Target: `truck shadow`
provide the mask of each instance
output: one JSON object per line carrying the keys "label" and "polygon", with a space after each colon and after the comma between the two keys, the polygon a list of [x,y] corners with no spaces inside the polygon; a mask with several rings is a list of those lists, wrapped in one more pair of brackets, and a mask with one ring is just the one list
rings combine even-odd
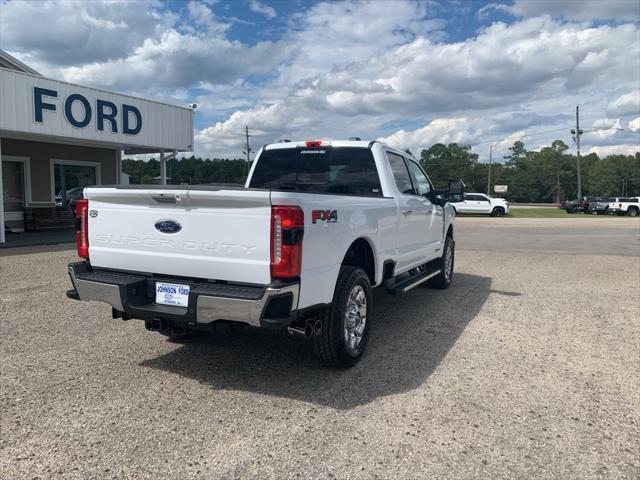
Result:
{"label": "truck shadow", "polygon": [[375,304],[368,350],[361,362],[350,370],[331,370],[324,368],[314,356],[309,345],[305,341],[289,335],[285,332],[272,332],[248,328],[235,335],[205,335],[178,347],[173,351],[159,357],[142,361],[142,366],[192,378],[217,390],[238,390],[298,400],[339,409],[348,409],[370,402],[379,397],[410,391],[421,385],[442,361],[469,323],[476,317],[491,291],[491,278],[457,273],[450,290],[443,291],[418,287],[402,297],[392,296],[380,289],[376,289],[374,299]]}

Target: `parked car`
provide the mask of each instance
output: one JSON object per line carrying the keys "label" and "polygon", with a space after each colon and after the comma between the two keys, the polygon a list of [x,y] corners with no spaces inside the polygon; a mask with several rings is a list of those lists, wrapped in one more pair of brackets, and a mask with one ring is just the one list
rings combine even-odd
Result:
{"label": "parked car", "polygon": [[616,199],[610,198],[605,197],[603,198],[599,198],[589,203],[588,213],[602,215],[608,213],[609,204]]}
{"label": "parked car", "polygon": [[612,214],[634,216],[638,216],[640,212],[640,201],[639,197],[632,197],[630,198],[618,198],[613,201],[609,203],[608,212]]}
{"label": "parked car", "polygon": [[509,212],[509,204],[505,199],[492,197],[488,195],[480,193],[469,193],[464,195],[464,201],[450,203],[458,213],[484,214],[499,217],[503,216]]}
{"label": "parked car", "polygon": [[582,205],[581,207],[582,200],[567,200],[563,203],[561,208],[565,210],[566,212],[571,214],[575,213],[579,213],[584,211]]}
{"label": "parked car", "polygon": [[79,227],[76,234],[78,255],[84,260],[67,266],[73,287],[66,295],[71,299],[100,301],[109,304],[114,318],[145,320],[145,328],[175,337],[194,331],[245,325],[263,328],[281,328],[310,340],[317,355],[326,366],[343,367],[354,365],[362,356],[368,343],[374,287],[380,286],[397,295],[423,284],[445,289],[452,283],[454,263],[454,211],[446,197],[465,193],[462,181],[450,181],[447,190],[436,190],[418,162],[410,155],[376,141],[324,141],[286,142],[264,146],[257,154],[245,187],[205,186],[137,186],[88,187],[76,205]]}
{"label": "parked car", "polygon": [[589,211],[589,207],[590,203],[594,202],[599,200],[599,197],[593,196],[585,196],[578,200],[568,200],[563,203],[562,208],[571,214],[583,212],[587,213]]}

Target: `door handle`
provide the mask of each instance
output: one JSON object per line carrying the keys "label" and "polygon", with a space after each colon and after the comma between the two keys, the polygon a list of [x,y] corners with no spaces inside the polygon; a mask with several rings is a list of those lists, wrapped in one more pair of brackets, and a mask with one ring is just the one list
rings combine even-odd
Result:
{"label": "door handle", "polygon": [[432,210],[426,210],[425,212],[424,210],[424,215],[428,215],[426,216],[433,214],[434,211]]}
{"label": "door handle", "polygon": [[410,215],[413,211],[410,209],[403,209],[402,212],[403,215]]}

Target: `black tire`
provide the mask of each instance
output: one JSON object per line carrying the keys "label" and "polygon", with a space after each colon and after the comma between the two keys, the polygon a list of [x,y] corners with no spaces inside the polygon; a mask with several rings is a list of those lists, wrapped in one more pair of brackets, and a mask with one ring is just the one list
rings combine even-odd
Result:
{"label": "black tire", "polygon": [[628,216],[635,217],[639,215],[639,211],[637,208],[633,208],[633,207],[628,209],[627,214]]}
{"label": "black tire", "polygon": [[505,215],[505,211],[504,208],[500,207],[495,207],[491,213],[491,216],[494,217],[501,217]]}
{"label": "black tire", "polygon": [[[319,335],[313,335],[312,342],[314,352],[325,366],[333,368],[346,368],[355,365],[365,352],[370,328],[370,312],[373,305],[373,296],[370,282],[368,277],[362,269],[356,267],[344,266],[340,270],[331,306],[324,309],[318,314],[318,318],[321,322],[321,330]],[[347,308],[350,303],[350,295],[360,287],[366,299],[365,308],[365,321],[356,348],[352,349],[347,344],[348,331],[354,332],[356,328],[348,329],[347,321]]]}
{"label": "black tire", "polygon": [[[452,282],[454,273],[455,247],[455,243],[451,237],[447,236],[446,239],[442,257],[440,259],[441,272],[435,277],[428,281],[428,286],[437,289],[448,289]],[[446,262],[447,255],[450,255],[450,263]]]}

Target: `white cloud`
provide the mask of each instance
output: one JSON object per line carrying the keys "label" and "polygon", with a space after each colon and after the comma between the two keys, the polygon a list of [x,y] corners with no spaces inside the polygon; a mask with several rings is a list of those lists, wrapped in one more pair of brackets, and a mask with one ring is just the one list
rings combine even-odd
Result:
{"label": "white cloud", "polygon": [[214,20],[214,16],[213,12],[206,4],[195,1],[190,1],[187,5],[187,9],[191,18],[196,24],[201,25],[206,25]]}
{"label": "white cloud", "polygon": [[79,83],[98,84],[103,87],[119,90],[133,89],[138,90],[150,85],[156,88],[174,88],[196,86],[205,81],[213,84],[230,83],[241,77],[253,74],[268,72],[278,64],[286,54],[286,48],[271,42],[262,42],[250,47],[217,36],[181,33],[174,29],[166,29],[158,40],[147,39],[131,54],[125,58],[75,67],[69,67],[62,70],[63,78],[68,81]]}
{"label": "white cloud", "polygon": [[158,8],[157,2],[153,0],[143,0],[127,3],[120,1],[95,1],[70,0],[63,2],[48,1],[37,2],[17,1],[0,3],[0,47],[8,51],[28,52],[31,63],[55,71],[55,67],[83,64],[87,62],[99,62],[122,57],[136,45],[153,35],[167,23],[173,21],[170,14],[165,15]]}
{"label": "white cloud", "polygon": [[636,131],[640,130],[640,117],[638,117],[628,122],[627,127],[629,129]]}
{"label": "white cloud", "polygon": [[637,89],[626,94],[620,96],[609,102],[607,106],[607,113],[613,115],[623,115],[640,114],[640,90]]}
{"label": "white cloud", "polygon": [[478,14],[481,18],[491,10],[497,10],[520,17],[529,17],[545,15],[579,21],[586,21],[598,19],[605,20],[619,20],[636,21],[640,20],[640,3],[634,0],[516,0],[513,4],[493,3],[486,5],[479,9]]}
{"label": "white cloud", "polygon": [[609,155],[635,155],[640,149],[640,145],[636,144],[616,144],[618,145],[595,146],[590,147],[586,153],[595,153],[601,157],[605,157]]}
{"label": "white cloud", "polygon": [[[233,114],[230,118],[200,132],[197,140],[208,148],[219,144],[215,138],[225,138],[224,147],[239,148],[242,139],[233,137],[244,123],[256,129],[258,141],[271,141],[281,137],[302,139],[319,135],[336,138],[352,136],[382,136],[398,146],[408,147],[415,151],[438,141],[476,142],[507,137],[520,130],[529,133],[553,129],[559,132],[535,140],[542,142],[562,137],[569,144],[575,105],[589,99],[583,111],[585,125],[603,115],[612,83],[621,88],[635,85],[640,59],[637,28],[631,25],[591,27],[554,21],[547,18],[533,18],[511,25],[495,24],[481,31],[476,37],[457,43],[434,42],[421,36],[398,46],[392,45],[363,60],[343,64],[293,83],[269,104]],[[414,130],[385,134],[382,125],[400,119],[415,121],[424,119],[421,127]]]}
{"label": "white cloud", "polygon": [[264,15],[267,19],[271,19],[276,18],[277,14],[274,8],[270,6],[256,0],[251,0],[249,4],[250,11]]}

